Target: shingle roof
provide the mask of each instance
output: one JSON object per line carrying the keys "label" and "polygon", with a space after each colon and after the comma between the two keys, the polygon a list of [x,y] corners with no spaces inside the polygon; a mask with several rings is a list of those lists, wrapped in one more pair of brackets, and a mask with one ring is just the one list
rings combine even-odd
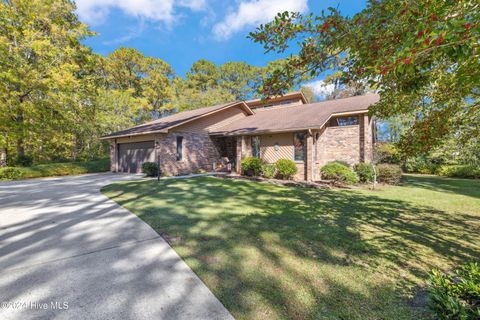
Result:
{"label": "shingle roof", "polygon": [[251,134],[265,132],[293,131],[297,129],[321,128],[332,115],[344,113],[364,112],[368,111],[369,106],[379,101],[379,95],[370,93],[365,95],[301,105],[272,107],[268,109],[255,109],[255,114],[216,129],[214,132],[209,133],[213,135],[228,135]]}
{"label": "shingle roof", "polygon": [[234,102],[223,104],[186,111],[182,112],[143,124],[127,129],[112,133],[106,136],[102,137],[102,139],[105,139],[117,137],[143,134],[155,132],[165,132],[171,127],[176,126],[183,123],[194,120],[198,118],[207,114],[227,108],[242,103],[237,101],[238,102]]}

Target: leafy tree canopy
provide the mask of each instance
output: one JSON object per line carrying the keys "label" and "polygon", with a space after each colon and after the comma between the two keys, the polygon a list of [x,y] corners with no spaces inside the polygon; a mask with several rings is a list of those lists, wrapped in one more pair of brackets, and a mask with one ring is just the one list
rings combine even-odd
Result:
{"label": "leafy tree canopy", "polygon": [[249,36],[255,41],[262,44],[267,52],[273,51],[280,53],[290,49],[292,42],[296,40],[300,47],[299,52],[287,58],[285,64],[271,73],[263,83],[262,91],[263,95],[276,95],[286,92],[305,75],[316,76],[327,70],[337,70],[332,78],[339,79],[342,84],[365,83],[380,93],[381,99],[372,109],[373,113],[382,118],[401,116],[414,117],[409,130],[403,135],[399,145],[406,154],[424,152],[441,143],[446,136],[456,133],[459,139],[467,140],[480,135],[480,103],[479,99],[480,69],[480,50],[479,46],[480,26],[480,3],[476,0],[445,1],[441,0],[370,0],[366,8],[352,17],[343,15],[336,9],[332,8],[318,16],[287,12],[279,14],[272,22],[261,26]]}

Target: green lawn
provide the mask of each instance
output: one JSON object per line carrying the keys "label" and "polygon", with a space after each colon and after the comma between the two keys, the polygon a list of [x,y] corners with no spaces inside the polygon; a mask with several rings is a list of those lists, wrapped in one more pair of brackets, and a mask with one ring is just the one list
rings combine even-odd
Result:
{"label": "green lawn", "polygon": [[408,175],[403,186],[386,187],[373,191],[367,189],[351,190],[308,189],[285,187],[262,183],[206,177],[177,180],[149,181],[135,181],[110,185],[104,188],[104,193],[133,212],[163,235],[237,319],[263,319],[282,318],[305,319],[399,319],[432,318],[426,307],[425,281],[429,270],[434,267],[449,269],[457,264],[480,259],[480,181]]}

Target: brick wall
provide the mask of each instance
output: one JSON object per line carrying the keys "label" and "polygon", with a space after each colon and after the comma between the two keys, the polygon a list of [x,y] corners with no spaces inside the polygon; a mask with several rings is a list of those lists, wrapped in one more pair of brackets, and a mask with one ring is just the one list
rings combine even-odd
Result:
{"label": "brick wall", "polygon": [[316,144],[317,152],[317,157],[316,161],[320,167],[331,161],[338,160],[345,161],[352,165],[360,162],[360,125],[342,126],[331,127],[333,126],[327,126],[321,134]]}
{"label": "brick wall", "polygon": [[[209,171],[213,171],[213,163],[220,161],[220,155],[214,143],[207,134],[184,132],[171,133],[158,135],[156,139],[156,144],[157,156],[159,153],[162,171],[169,175],[187,174],[199,169]],[[183,136],[183,160],[177,161],[177,136]]]}

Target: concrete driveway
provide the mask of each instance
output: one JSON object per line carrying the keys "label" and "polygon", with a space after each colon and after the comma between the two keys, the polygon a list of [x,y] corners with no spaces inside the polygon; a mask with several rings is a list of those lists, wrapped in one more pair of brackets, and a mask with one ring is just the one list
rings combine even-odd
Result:
{"label": "concrete driveway", "polygon": [[118,174],[93,174],[78,176],[0,183],[0,319],[184,319],[232,319],[230,314],[203,283],[163,239],[152,229],[137,217],[104,196],[99,191],[101,187],[112,182],[138,178],[138,176]]}

